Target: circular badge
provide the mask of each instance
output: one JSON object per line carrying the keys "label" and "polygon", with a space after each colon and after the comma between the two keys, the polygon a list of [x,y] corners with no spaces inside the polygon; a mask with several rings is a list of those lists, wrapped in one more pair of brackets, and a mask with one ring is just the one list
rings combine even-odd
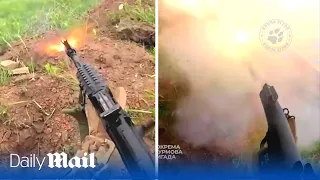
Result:
{"label": "circular badge", "polygon": [[264,48],[268,50],[269,51],[276,52],[280,52],[288,48],[292,40],[293,35],[290,26],[285,22],[281,20],[277,19],[274,19],[269,21],[263,25],[260,31],[259,37],[260,41]]}

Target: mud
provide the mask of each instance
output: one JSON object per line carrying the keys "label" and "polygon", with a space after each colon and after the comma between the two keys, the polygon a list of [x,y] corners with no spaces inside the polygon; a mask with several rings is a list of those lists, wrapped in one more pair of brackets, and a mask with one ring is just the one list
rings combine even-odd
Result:
{"label": "mud", "polygon": [[[8,86],[0,86],[0,103],[8,105],[8,118],[0,126],[0,153],[2,157],[12,153],[22,154],[27,153],[33,153],[41,155],[51,152],[55,152],[60,150],[67,151],[71,151],[79,146],[80,140],[80,136],[78,126],[76,120],[62,113],[62,109],[74,106],[78,103],[79,92],[75,87],[63,78],[49,76],[45,72],[43,67],[48,62],[58,65],[63,62],[70,66],[69,61],[64,52],[56,54],[47,55],[42,51],[43,46],[54,39],[60,38],[59,33],[51,31],[34,38],[26,38],[21,41],[12,43],[12,48],[10,48],[0,56],[0,59],[20,60],[26,64],[32,60],[36,65],[35,80],[28,80],[14,84],[12,80]],[[154,100],[146,98],[146,90],[154,90],[154,78],[150,77],[154,72],[154,58],[142,47],[132,42],[118,40],[113,38],[104,32],[107,26],[105,13],[116,8],[119,4],[112,1],[103,1],[105,2],[89,13],[91,18],[90,22],[99,22],[99,26],[96,26],[99,33],[97,36],[86,39],[82,46],[76,49],[78,54],[83,61],[91,65],[98,70],[104,78],[112,91],[117,87],[124,87],[127,93],[127,107],[131,109],[141,109],[145,110],[154,106]],[[149,120],[153,117],[147,114],[142,117]],[[73,75],[75,75],[74,69],[72,69]]]}
{"label": "mud", "polygon": [[0,127],[1,146],[0,151],[1,155],[8,155],[14,153],[18,154],[31,153],[43,155],[45,153],[58,151],[66,145],[79,142],[78,128],[77,123],[74,119],[65,115],[60,110],[76,104],[77,102],[74,95],[77,95],[74,90],[69,89],[68,84],[59,79],[47,76],[38,75],[41,77],[36,76],[35,80],[22,84],[3,86],[0,87],[0,91],[6,93],[1,95],[0,100],[2,104],[8,104],[8,113],[9,117],[3,123]]}

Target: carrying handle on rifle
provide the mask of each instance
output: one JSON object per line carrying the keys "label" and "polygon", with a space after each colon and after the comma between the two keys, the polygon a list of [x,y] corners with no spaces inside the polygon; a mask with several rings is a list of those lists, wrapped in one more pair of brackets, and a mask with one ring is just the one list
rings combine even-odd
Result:
{"label": "carrying handle on rifle", "polygon": [[288,108],[284,108],[283,111],[287,119],[291,119],[291,118],[295,119],[295,116],[292,116],[288,113],[290,113]]}

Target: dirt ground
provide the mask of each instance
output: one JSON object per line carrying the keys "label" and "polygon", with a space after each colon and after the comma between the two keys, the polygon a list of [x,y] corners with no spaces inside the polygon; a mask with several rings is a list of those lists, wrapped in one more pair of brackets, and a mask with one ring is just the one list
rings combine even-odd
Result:
{"label": "dirt ground", "polygon": [[[11,153],[16,153],[21,155],[34,153],[40,156],[50,152],[62,151],[72,151],[73,148],[77,148],[80,142],[79,128],[75,119],[62,113],[62,109],[71,107],[77,104],[79,95],[77,88],[72,87],[70,83],[60,78],[50,76],[45,74],[43,66],[48,62],[57,65],[59,60],[68,60],[64,52],[49,56],[39,50],[44,42],[48,42],[52,37],[56,37],[57,32],[49,32],[36,38],[25,38],[23,44],[21,41],[12,43],[12,48],[9,48],[0,58],[4,60],[19,60],[26,63],[32,59],[36,65],[35,79],[22,82],[15,82],[16,77],[12,77],[9,85],[5,86],[0,86],[0,100],[1,104],[9,104],[8,109],[9,121],[0,124],[0,155],[3,157]],[[154,72],[154,61],[152,56],[142,47],[136,43],[119,40],[113,36],[109,36],[109,28],[105,13],[118,7],[120,2],[115,3],[107,0],[95,9],[89,12],[90,17],[89,21],[96,25],[94,27],[100,33],[94,38],[88,38],[82,47],[76,49],[78,54],[84,62],[88,63],[98,70],[104,78],[112,90],[118,87],[124,87],[127,93],[127,106],[131,109],[147,109],[151,106],[154,106],[154,100],[145,98],[145,90],[154,90],[154,78],[150,77]],[[153,116],[146,114],[144,118],[150,120]]]}

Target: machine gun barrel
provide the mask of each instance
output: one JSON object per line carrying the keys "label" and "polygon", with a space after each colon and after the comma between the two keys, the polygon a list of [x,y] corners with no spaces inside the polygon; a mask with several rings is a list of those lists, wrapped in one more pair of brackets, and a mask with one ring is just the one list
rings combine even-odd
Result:
{"label": "machine gun barrel", "polygon": [[284,113],[283,114],[283,110],[278,101],[278,95],[274,87],[267,84],[266,83],[260,93],[260,97],[265,113],[268,124],[268,130],[267,134],[265,138],[268,146],[268,154],[271,166],[279,166],[284,167],[288,169],[292,168],[295,163],[301,161],[301,158],[295,143],[295,141]]}
{"label": "machine gun barrel", "polygon": [[133,178],[152,179],[155,175],[155,168],[154,157],[145,143],[142,138],[143,133],[139,132],[139,128],[135,127],[130,118],[113,97],[112,93],[102,78],[95,69],[80,60],[75,51],[69,44],[67,41],[64,41],[65,49],[67,54],[75,65],[77,69],[77,77],[79,81],[81,91],[89,98],[97,112],[108,134],[114,143],[128,171]]}

